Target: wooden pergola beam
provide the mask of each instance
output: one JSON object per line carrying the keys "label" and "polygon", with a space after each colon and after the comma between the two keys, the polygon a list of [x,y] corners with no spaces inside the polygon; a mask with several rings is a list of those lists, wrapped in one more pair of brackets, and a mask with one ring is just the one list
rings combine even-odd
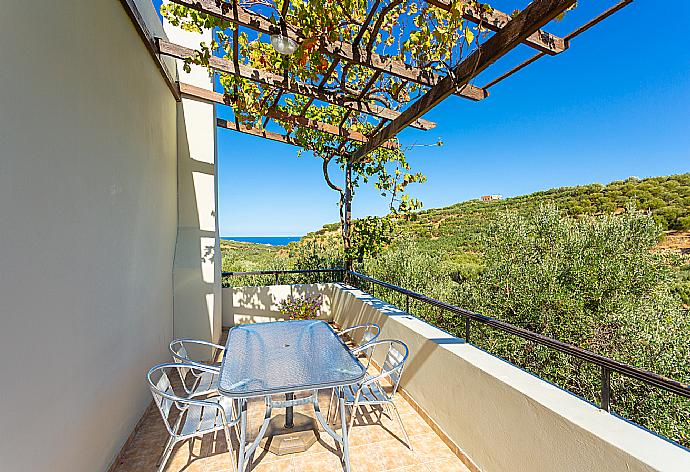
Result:
{"label": "wooden pergola beam", "polygon": [[[289,114],[274,108],[269,108],[266,114],[267,117],[281,121],[291,123],[310,129],[342,137],[343,139],[361,142],[367,142],[367,137],[362,133],[335,125],[307,118],[303,116]],[[187,96],[197,98],[224,105],[231,105],[226,99],[225,95],[220,93],[184,83],[179,83],[180,92],[183,96]],[[397,143],[390,142],[383,145],[391,149],[398,149]]]}
{"label": "wooden pergola beam", "polygon": [[[506,13],[493,9],[487,11],[469,4],[465,4],[463,12],[463,18],[474,23],[481,24],[492,31],[496,32],[503,28],[511,21],[512,17]],[[524,41],[525,44],[546,54],[555,55],[562,52],[568,48],[568,41],[544,31],[539,30],[528,36]],[[447,11],[451,9],[454,2],[459,0],[426,0],[429,4]]]}
{"label": "wooden pergola beam", "polygon": [[445,77],[438,85],[430,89],[403,112],[400,116],[389,123],[352,154],[350,159],[354,162],[361,160],[370,152],[394,137],[404,128],[427,112],[453,93],[456,88],[467,83],[497,60],[575,3],[576,0],[534,0],[526,9],[521,12],[504,27],[482,44],[480,48],[469,55],[454,68],[454,72]]}
{"label": "wooden pergola beam", "polygon": [[[353,130],[328,123],[318,121],[299,115],[294,115],[278,110],[268,110],[268,115],[273,119],[297,125],[306,128],[319,131],[336,136],[339,136],[347,140],[362,142],[367,142],[368,138],[363,134]],[[393,141],[382,144],[382,146],[391,149],[398,149],[399,145]]]}
{"label": "wooden pergola beam", "polygon": [[[305,148],[303,144],[298,142],[295,138],[291,136],[256,128],[219,118],[217,118],[216,125],[221,128],[228,129],[234,131],[267,139],[282,143]],[[331,153],[336,154],[338,151],[334,148],[327,148]],[[308,147],[304,149],[311,150]]]}
{"label": "wooden pergola beam", "polygon": [[[359,101],[354,97],[347,97],[342,94],[328,90],[321,90],[316,86],[300,82],[265,71],[257,69],[241,64],[235,64],[227,59],[211,56],[209,64],[214,70],[233,75],[292,93],[314,98],[324,102],[376,117],[392,120],[400,116],[400,112],[373,104],[366,103]],[[181,59],[186,59],[195,55],[195,50],[157,38],[158,51],[162,54]],[[437,125],[429,120],[419,119],[412,122],[410,126],[424,130],[432,129]]]}
{"label": "wooden pergola beam", "polygon": [[[360,65],[423,85],[430,86],[437,84],[443,76],[430,71],[411,66],[402,61],[378,55],[363,48],[346,42],[336,41],[338,42],[323,42],[319,45],[321,50],[337,59]],[[176,3],[216,17],[237,25],[267,34],[281,34],[280,26],[273,23],[266,17],[239,7],[226,9],[218,5],[215,0],[170,0]],[[457,91],[458,95],[474,101],[482,100],[488,96],[488,92],[480,88],[468,84],[467,86]],[[305,37],[298,31],[288,28],[284,34],[298,43],[302,42]],[[221,2],[229,7],[231,3]]]}

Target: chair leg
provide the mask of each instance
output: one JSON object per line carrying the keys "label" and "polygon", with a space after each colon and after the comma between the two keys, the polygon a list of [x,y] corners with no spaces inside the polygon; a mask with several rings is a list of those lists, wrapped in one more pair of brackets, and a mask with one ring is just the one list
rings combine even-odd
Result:
{"label": "chair leg", "polygon": [[392,420],[393,418],[393,413],[389,403],[384,403],[383,406],[382,411],[382,415],[384,410],[387,417]]}
{"label": "chair leg", "polygon": [[[327,413],[326,424],[330,424],[331,413],[334,395],[335,395],[335,389],[331,389],[331,395],[329,401]],[[336,406],[336,410],[337,412],[337,408]]]}
{"label": "chair leg", "polygon": [[410,450],[413,450],[408,434],[405,428],[399,413],[397,407],[394,403],[390,403],[397,418],[402,430],[405,437],[406,442]]}
{"label": "chair leg", "polygon": [[157,472],[162,472],[165,468],[173,449],[176,442],[173,436],[170,436],[166,444],[164,451],[157,464],[158,466]]}
{"label": "chair leg", "polygon": [[227,427],[224,431],[224,436],[225,436],[229,454],[232,465],[233,472],[237,472],[237,465],[234,457],[231,437],[230,436],[230,432],[228,428]]}
{"label": "chair leg", "polygon": [[348,429],[348,431],[351,431],[353,427],[357,411],[359,411],[360,406],[359,406],[355,400],[355,404],[350,408],[350,419]]}

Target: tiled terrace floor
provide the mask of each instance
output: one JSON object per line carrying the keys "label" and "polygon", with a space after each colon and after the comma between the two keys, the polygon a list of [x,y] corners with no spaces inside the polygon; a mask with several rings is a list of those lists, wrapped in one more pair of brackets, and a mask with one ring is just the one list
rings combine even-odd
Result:
{"label": "tiled terrace floor", "polygon": [[[383,471],[410,472],[440,471],[445,472],[468,472],[466,466],[460,461],[431,428],[403,398],[397,396],[396,403],[410,438],[414,451],[408,449],[398,423],[385,414],[379,415],[379,410],[368,410],[356,416],[354,428],[350,432],[350,451],[352,472],[379,472]],[[343,470],[340,460],[342,450],[328,434],[322,433],[319,440],[307,452],[278,456],[260,448],[256,451],[250,470],[257,472],[331,472]],[[142,419],[140,427],[129,446],[123,453],[113,472],[155,471],[157,461],[161,454],[168,435],[157,408],[151,405]],[[165,470],[172,472],[216,472],[233,470],[223,433],[216,434],[178,444],[175,448]],[[251,402],[248,409],[249,425],[248,432],[255,435],[263,419],[264,409],[262,400]],[[322,411],[327,411],[330,393],[322,390],[319,400]],[[309,405],[294,408],[296,412],[301,412],[313,417],[313,408]],[[285,410],[274,410],[274,415],[280,414]]]}

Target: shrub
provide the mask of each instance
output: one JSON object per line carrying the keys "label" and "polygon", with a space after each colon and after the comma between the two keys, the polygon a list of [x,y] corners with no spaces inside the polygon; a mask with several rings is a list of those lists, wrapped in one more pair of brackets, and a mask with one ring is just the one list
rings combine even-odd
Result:
{"label": "shrub", "polygon": [[280,312],[293,320],[306,320],[318,318],[322,304],[322,297],[318,295],[304,297],[303,298],[290,296],[280,302],[278,307]]}
{"label": "shrub", "polygon": [[[630,209],[621,215],[573,219],[562,216],[555,206],[542,206],[528,216],[506,213],[499,215],[489,227],[484,246],[484,269],[480,276],[461,284],[458,293],[458,303],[465,307],[636,366],[685,382],[690,381],[690,358],[686,338],[690,328],[690,319],[681,309],[671,291],[671,272],[663,255],[651,252],[660,235],[660,230],[651,216]],[[505,334],[482,327],[473,330],[473,343],[591,401],[598,402],[600,388],[598,369],[586,363]],[[685,445],[690,444],[690,402],[615,374],[612,378],[612,409],[619,414]],[[462,333],[459,319],[455,330]]]}

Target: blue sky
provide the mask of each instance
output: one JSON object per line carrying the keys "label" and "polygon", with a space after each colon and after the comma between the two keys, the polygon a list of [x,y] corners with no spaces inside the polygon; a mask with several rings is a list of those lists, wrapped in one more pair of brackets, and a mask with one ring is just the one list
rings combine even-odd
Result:
{"label": "blue sky", "polygon": [[[572,41],[570,49],[557,57],[545,57],[491,89],[491,97],[477,104],[452,96],[424,117],[439,123],[436,129],[426,132],[407,130],[400,135],[403,144],[433,142],[440,136],[446,144],[442,147],[419,148],[408,154],[414,168],[428,175],[428,183],[414,187],[412,194],[422,200],[426,208],[444,206],[486,194],[519,195],[553,187],[612,181],[632,176],[644,177],[690,171],[690,46],[685,35],[690,26],[690,1],[680,0],[664,2],[663,12],[673,12],[673,22],[652,22],[661,17],[659,2],[640,0]],[[300,235],[337,220],[337,194],[326,186],[321,173],[321,161],[306,153],[299,159],[295,148],[219,128],[219,214],[221,235]],[[564,22],[551,24],[546,30],[562,36],[613,3],[589,0],[580,2],[580,7]],[[386,213],[386,202],[371,189],[360,189],[353,204],[354,217]],[[532,54],[532,50],[522,46],[473,82],[479,86]],[[528,2],[502,1],[490,2],[496,7],[508,12]]]}

